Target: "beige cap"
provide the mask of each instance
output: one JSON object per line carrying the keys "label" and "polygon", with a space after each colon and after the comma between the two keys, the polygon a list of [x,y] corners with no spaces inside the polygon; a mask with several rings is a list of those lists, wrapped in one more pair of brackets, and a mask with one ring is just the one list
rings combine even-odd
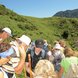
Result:
{"label": "beige cap", "polygon": [[7,27],[3,28],[2,30],[6,32],[11,36],[12,36],[11,31],[11,29]]}

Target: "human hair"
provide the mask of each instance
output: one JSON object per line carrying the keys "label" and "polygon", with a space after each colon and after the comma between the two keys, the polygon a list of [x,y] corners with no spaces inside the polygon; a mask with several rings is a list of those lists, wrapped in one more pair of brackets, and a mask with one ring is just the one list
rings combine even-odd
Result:
{"label": "human hair", "polygon": [[0,53],[1,53],[9,49],[11,46],[9,43],[5,43],[4,42],[0,43]]}
{"label": "human hair", "polygon": [[40,60],[37,64],[34,71],[35,73],[35,74],[34,78],[54,78],[55,75],[56,77],[56,75],[54,71],[54,66],[53,65],[50,61],[46,60]]}
{"label": "human hair", "polygon": [[59,40],[59,44],[63,47],[67,46],[66,45],[65,40],[61,39],[63,40]]}
{"label": "human hair", "polygon": [[74,52],[70,47],[66,47],[64,51],[65,56],[67,57],[74,56]]}
{"label": "human hair", "polygon": [[48,48],[51,52],[52,47],[51,44],[48,44]]}

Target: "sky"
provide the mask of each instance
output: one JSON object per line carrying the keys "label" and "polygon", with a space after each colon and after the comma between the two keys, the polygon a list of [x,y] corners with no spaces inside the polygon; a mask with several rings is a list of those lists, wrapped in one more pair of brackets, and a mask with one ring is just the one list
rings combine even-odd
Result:
{"label": "sky", "polygon": [[54,15],[56,13],[60,11],[70,10],[77,9],[78,9],[78,0],[0,0],[0,4],[1,4],[5,5],[8,9],[12,10],[18,14],[26,16],[38,17],[39,18],[50,17]]}

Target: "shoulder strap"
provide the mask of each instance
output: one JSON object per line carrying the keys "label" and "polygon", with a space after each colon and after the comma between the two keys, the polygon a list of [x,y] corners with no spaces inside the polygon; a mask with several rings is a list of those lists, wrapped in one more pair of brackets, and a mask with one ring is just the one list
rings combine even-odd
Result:
{"label": "shoulder strap", "polygon": [[[45,56],[45,52],[46,51],[42,50],[41,57],[44,58]],[[30,50],[31,55],[32,59],[34,55],[34,51],[32,50]]]}
{"label": "shoulder strap", "polygon": [[31,56],[33,59],[34,53],[34,51],[33,50],[29,51],[31,52]]}
{"label": "shoulder strap", "polygon": [[46,51],[42,50],[42,54],[41,55],[43,59],[45,56],[45,52]]}

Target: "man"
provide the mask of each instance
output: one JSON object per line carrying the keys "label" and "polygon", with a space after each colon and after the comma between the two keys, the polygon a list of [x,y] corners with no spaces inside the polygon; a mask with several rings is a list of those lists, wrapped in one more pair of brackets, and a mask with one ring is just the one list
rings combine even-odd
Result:
{"label": "man", "polygon": [[[0,44],[2,42],[9,37],[12,36],[11,29],[7,27],[3,28],[0,32]],[[2,58],[1,60],[0,58],[0,64],[3,64],[5,61],[5,64],[8,60],[9,62],[8,58],[4,59],[6,58]]]}
{"label": "man", "polygon": [[11,31],[11,29],[7,27],[3,28],[1,33],[0,34],[0,42],[4,41],[6,39],[11,36],[12,36]]}
{"label": "man", "polygon": [[[16,53],[17,57],[20,57],[20,60],[18,64],[13,66],[16,68],[14,68],[16,73],[19,74],[21,73],[24,66],[26,55],[26,50],[28,47],[31,41],[31,40],[28,36],[24,35],[20,36],[22,37],[16,39],[15,41],[11,42],[12,46],[14,49]],[[19,52],[19,50],[20,50],[20,51]]]}
{"label": "man", "polygon": [[[42,59],[45,59],[46,57],[45,51],[42,49],[44,44],[44,41],[41,39],[39,39],[35,41],[35,46],[33,48],[28,50],[26,56],[26,61],[25,59],[26,62],[26,66],[27,74],[29,77],[31,73],[34,77],[34,72],[33,71],[38,61]],[[30,57],[29,59],[29,55],[30,53]],[[30,60],[31,60],[31,61],[30,62]],[[31,67],[30,68],[30,66],[31,66]]]}
{"label": "man", "polygon": [[[28,47],[29,43],[30,45],[31,40],[28,36],[24,35],[20,36],[22,37],[16,39],[15,41],[11,42],[12,48],[14,48],[15,52],[11,55],[10,54],[11,59],[10,59],[9,63],[12,63],[8,65],[6,64],[1,66],[6,70],[4,71],[8,73],[8,78],[13,78],[11,77],[15,75],[13,74],[15,73],[12,74],[11,72],[14,72],[12,71],[15,70],[13,71],[17,74],[21,74],[22,71],[25,63],[26,53],[27,52],[25,52]],[[10,68],[12,68],[13,70],[11,71],[11,69]],[[10,72],[7,71],[8,69]],[[7,67],[11,67],[9,68]],[[12,64],[12,65],[11,66],[11,64]],[[11,73],[11,76],[10,75]],[[4,78],[5,78],[5,77],[4,76]],[[14,78],[16,77],[13,77]]]}

